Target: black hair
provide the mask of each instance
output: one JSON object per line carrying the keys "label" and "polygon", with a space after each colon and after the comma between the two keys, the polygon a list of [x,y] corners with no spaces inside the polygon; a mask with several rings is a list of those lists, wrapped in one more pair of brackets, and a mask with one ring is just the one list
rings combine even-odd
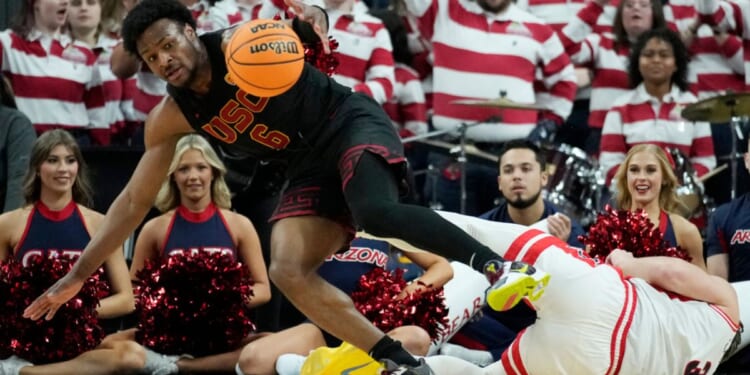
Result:
{"label": "black hair", "polygon": [[189,9],[177,0],[143,0],[134,7],[127,15],[122,24],[122,37],[125,50],[135,56],[139,56],[137,48],[137,41],[146,29],[160,19],[168,19],[174,21],[182,26],[189,25],[194,29],[196,28],[196,23]]}
{"label": "black hair", "polygon": [[498,168],[501,172],[502,167],[501,162],[502,157],[509,151],[515,149],[529,149],[534,153],[536,161],[540,164],[540,170],[545,172],[546,168],[546,159],[544,154],[540,148],[534,143],[528,140],[524,139],[517,139],[506,142],[503,146],[498,155]]}
{"label": "black hair", "polygon": [[36,0],[23,0],[18,11],[11,20],[10,25],[10,29],[18,35],[25,39],[34,27],[35,20],[34,19],[34,11],[33,6]]}
{"label": "black hair", "polygon": [[389,33],[392,44],[392,52],[395,62],[399,62],[411,66],[413,56],[409,50],[408,46],[407,31],[403,20],[395,11],[387,9],[374,9],[370,11],[371,15],[381,20]]}
{"label": "black hair", "polygon": [[0,105],[12,108],[17,109],[17,107],[14,94],[10,83],[6,77],[0,75]]}
{"label": "black hair", "polygon": [[644,81],[640,71],[639,62],[640,56],[648,41],[655,38],[665,42],[671,46],[673,51],[675,61],[676,69],[671,78],[671,83],[675,85],[682,91],[688,91],[688,85],[687,76],[689,57],[687,48],[677,33],[667,28],[651,29],[643,33],[636,42],[631,51],[629,59],[628,73],[631,89],[636,87]]}

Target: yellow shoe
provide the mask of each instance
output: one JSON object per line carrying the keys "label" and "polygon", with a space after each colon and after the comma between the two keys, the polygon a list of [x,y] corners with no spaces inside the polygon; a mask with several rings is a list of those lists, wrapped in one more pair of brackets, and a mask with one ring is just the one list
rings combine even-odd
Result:
{"label": "yellow shoe", "polygon": [[376,361],[363,351],[355,347],[348,343],[344,342],[338,347],[334,348],[324,347],[320,347],[312,351],[304,363],[299,375],[379,375],[383,369],[380,363]]}
{"label": "yellow shoe", "polygon": [[541,297],[550,279],[550,275],[545,272],[536,269],[532,266],[522,262],[515,262],[504,262],[500,268],[494,264],[488,264],[485,268],[485,274],[493,283],[488,289],[486,293],[486,299],[487,303],[493,310],[500,311],[507,311],[516,305],[525,297],[534,302]]}

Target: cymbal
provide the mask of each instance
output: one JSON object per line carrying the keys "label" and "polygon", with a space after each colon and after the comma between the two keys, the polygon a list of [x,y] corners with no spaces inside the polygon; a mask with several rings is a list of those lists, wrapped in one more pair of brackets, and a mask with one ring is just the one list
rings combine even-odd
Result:
{"label": "cymbal", "polygon": [[733,116],[746,116],[750,115],[750,93],[731,93],[710,98],[692,104],[683,109],[681,115],[684,118],[691,121],[703,121],[717,123],[729,122]]}
{"label": "cymbal", "polygon": [[[471,144],[465,144],[465,151],[467,155],[471,155],[483,159],[494,162],[498,162],[498,158],[496,155],[480,150],[475,146]],[[431,146],[448,150],[450,152],[456,152],[460,151],[460,145],[457,145],[450,143],[438,140],[421,139],[416,141],[423,144]]]}
{"label": "cymbal", "polygon": [[487,100],[475,100],[471,99],[455,100],[450,103],[453,104],[483,107],[488,107],[504,109],[530,110],[537,111],[544,109],[534,104],[519,103],[503,97]]}

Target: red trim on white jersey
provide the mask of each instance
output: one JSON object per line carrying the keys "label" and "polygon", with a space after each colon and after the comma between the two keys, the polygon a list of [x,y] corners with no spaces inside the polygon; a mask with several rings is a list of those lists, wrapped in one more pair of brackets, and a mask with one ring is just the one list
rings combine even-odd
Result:
{"label": "red trim on white jersey", "polygon": [[728,315],[724,310],[717,306],[713,304],[709,304],[709,306],[721,316],[727,323],[734,332],[737,332],[740,328],[740,326],[734,322],[732,318],[728,316]]}
{"label": "red trim on white jersey", "polygon": [[520,349],[520,341],[525,332],[524,328],[516,337],[509,348],[502,354],[501,361],[504,368],[508,375],[527,375],[529,374],[522,360]]}
{"label": "red trim on white jersey", "polygon": [[628,333],[633,322],[633,318],[636,310],[637,302],[637,296],[636,291],[631,283],[623,279],[622,280],[625,292],[625,299],[622,310],[613,331],[610,346],[610,365],[606,373],[608,375],[618,374],[622,366],[626,347]]}

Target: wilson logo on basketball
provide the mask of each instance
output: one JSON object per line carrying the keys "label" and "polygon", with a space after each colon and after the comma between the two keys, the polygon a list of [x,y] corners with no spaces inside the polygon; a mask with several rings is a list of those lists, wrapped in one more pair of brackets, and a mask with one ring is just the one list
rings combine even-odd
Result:
{"label": "wilson logo on basketball", "polygon": [[278,54],[295,54],[295,55],[299,53],[298,44],[294,41],[270,41],[268,42],[251,45],[249,49],[251,54],[260,53],[268,51],[272,51]]}
{"label": "wilson logo on basketball", "polygon": [[277,29],[285,29],[286,27],[283,23],[274,21],[275,22],[268,22],[255,25],[249,28],[252,33],[256,33],[260,31]]}

